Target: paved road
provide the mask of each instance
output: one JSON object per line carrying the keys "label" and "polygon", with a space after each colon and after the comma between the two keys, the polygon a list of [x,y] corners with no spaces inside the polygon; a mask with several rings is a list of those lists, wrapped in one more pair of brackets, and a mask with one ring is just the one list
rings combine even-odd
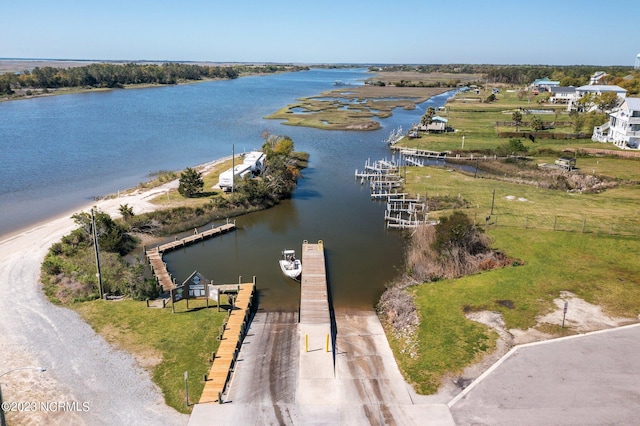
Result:
{"label": "paved road", "polygon": [[516,347],[449,404],[456,425],[638,425],[640,420],[640,324],[621,328],[570,337]]}

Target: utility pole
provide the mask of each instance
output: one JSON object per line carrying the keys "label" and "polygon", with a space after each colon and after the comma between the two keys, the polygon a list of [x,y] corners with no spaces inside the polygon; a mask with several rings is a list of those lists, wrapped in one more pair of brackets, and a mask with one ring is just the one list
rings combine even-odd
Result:
{"label": "utility pole", "polygon": [[92,229],[96,261],[97,269],[97,273],[96,275],[98,279],[99,293],[101,300],[103,297],[103,285],[102,281],[100,260],[99,251],[99,245],[97,229],[95,219],[94,208],[91,209]]}
{"label": "utility pole", "polygon": [[231,191],[233,194],[235,187],[235,159],[234,144],[232,144],[232,184]]}

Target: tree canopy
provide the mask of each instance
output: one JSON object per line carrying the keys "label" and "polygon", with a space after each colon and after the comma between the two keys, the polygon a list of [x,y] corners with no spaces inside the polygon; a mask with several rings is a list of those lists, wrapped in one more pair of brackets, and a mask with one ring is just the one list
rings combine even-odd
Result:
{"label": "tree canopy", "polygon": [[294,71],[308,68],[290,65],[264,65],[260,66],[246,65],[212,66],[169,62],[162,64],[147,64],[129,63],[125,64],[109,63],[97,63],[79,67],[60,68],[48,67],[35,67],[32,71],[26,70],[18,74],[8,73],[0,75],[0,95],[11,95],[18,89],[54,89],[68,87],[118,88],[126,85],[147,84],[174,84],[184,81],[190,81],[206,79],[234,79],[245,73],[272,73],[282,71]]}

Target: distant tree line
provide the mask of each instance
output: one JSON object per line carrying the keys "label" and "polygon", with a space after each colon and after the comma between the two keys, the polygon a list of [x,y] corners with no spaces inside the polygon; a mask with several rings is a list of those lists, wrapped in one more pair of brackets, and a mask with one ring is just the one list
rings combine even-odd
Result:
{"label": "distant tree line", "polygon": [[514,65],[468,64],[433,64],[431,65],[400,65],[376,66],[369,67],[371,72],[381,71],[385,72],[404,71],[427,73],[432,73],[436,72],[458,74],[483,74],[482,81],[488,83],[500,83],[518,85],[531,84],[535,79],[548,78],[560,82],[560,86],[573,86],[577,87],[588,84],[591,76],[598,71],[603,71],[607,74],[603,84],[615,84],[628,90],[627,96],[640,94],[640,72],[629,66],[597,66],[585,65],[565,66],[543,65]]}
{"label": "distant tree line", "polygon": [[7,73],[0,75],[0,95],[10,95],[19,89],[51,89],[80,87],[103,88],[118,88],[126,85],[147,84],[175,84],[182,81],[190,81],[206,79],[234,79],[245,73],[271,73],[283,71],[296,71],[309,68],[290,65],[243,65],[213,66],[182,63],[146,64],[129,63],[125,64],[107,63],[99,63],[78,67],[61,68],[47,67],[37,67],[30,71],[24,71],[20,73]]}

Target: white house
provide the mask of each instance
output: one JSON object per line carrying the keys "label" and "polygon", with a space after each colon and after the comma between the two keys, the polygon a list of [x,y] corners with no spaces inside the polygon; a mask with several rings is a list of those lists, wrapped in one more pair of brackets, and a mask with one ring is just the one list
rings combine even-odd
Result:
{"label": "white house", "polygon": [[616,85],[587,85],[576,88],[575,97],[569,101],[568,109],[569,111],[577,109],[575,102],[587,94],[600,95],[604,93],[610,92],[614,92],[621,100],[625,99],[627,90]]}
{"label": "white house", "polygon": [[640,98],[626,98],[620,107],[613,112],[609,114],[609,121],[601,126],[595,126],[592,140],[600,142],[610,142],[622,149],[640,149]]}
{"label": "white house", "polygon": [[550,103],[556,103],[567,104],[573,100],[576,92],[576,88],[572,86],[558,86],[556,87],[551,87],[551,95],[549,99]]}

